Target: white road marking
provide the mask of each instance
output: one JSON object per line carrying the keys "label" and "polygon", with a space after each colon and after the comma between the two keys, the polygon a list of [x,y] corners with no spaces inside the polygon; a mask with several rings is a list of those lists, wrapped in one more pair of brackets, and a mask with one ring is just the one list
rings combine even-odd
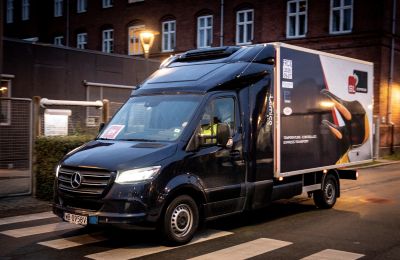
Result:
{"label": "white road marking", "polygon": [[[138,244],[133,246],[124,248],[120,248],[98,253],[93,254],[84,256],[91,259],[95,259],[108,260],[106,259],[114,260],[131,259],[149,255],[178,248],[180,247],[153,246],[155,245]],[[211,230],[206,230],[208,231],[203,232],[195,237],[189,244],[182,246],[185,246],[202,242],[233,234],[231,232]]]}
{"label": "white road marking", "polygon": [[291,242],[277,240],[265,238],[260,238],[255,240],[244,243],[234,246],[213,252],[196,257],[189,259],[192,260],[207,260],[216,259],[221,260],[228,259],[233,260],[231,259],[239,260],[246,259],[260,255],[292,244]]}
{"label": "white road marking", "polygon": [[25,215],[21,215],[12,217],[2,218],[0,220],[0,225],[4,225],[16,223],[31,221],[36,220],[51,218],[56,217],[53,212],[43,212],[41,213],[31,214]]}
{"label": "white road marking", "polygon": [[331,249],[327,249],[322,251],[321,251],[312,255],[311,255],[301,259],[304,260],[338,260],[336,259],[345,260],[353,260],[358,259],[364,256],[363,254],[360,254],[343,251],[335,250]]}
{"label": "white road marking", "polygon": [[78,246],[94,243],[106,240],[107,238],[101,235],[101,233],[95,233],[91,234],[87,234],[65,238],[40,242],[38,244],[59,250]]}
{"label": "white road marking", "polygon": [[4,231],[0,232],[0,234],[2,234],[16,238],[29,236],[34,235],[47,233],[51,232],[55,232],[63,230],[72,229],[82,228],[84,226],[81,226],[64,222],[61,222],[57,223],[38,226],[9,230]]}

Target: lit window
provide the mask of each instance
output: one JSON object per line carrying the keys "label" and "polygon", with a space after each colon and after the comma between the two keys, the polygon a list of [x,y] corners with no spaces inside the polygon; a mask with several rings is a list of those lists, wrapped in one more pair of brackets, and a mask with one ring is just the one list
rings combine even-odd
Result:
{"label": "lit window", "polygon": [[109,8],[113,6],[113,0],[103,0],[102,3],[102,7],[105,8]]}
{"label": "lit window", "polygon": [[87,11],[87,0],[77,0],[77,13],[82,13]]}
{"label": "lit window", "polygon": [[87,33],[80,33],[78,34],[77,35],[77,48],[82,49],[86,49],[87,43]]}
{"label": "lit window", "polygon": [[202,16],[198,17],[197,24],[197,47],[200,48],[211,47],[212,42],[213,30],[213,17],[210,15],[206,16]]}
{"label": "lit window", "polygon": [[6,13],[6,23],[13,23],[13,15],[14,5],[14,1],[12,0],[7,0]]}
{"label": "lit window", "polygon": [[347,33],[352,31],[353,15],[353,1],[351,0],[331,0],[330,24],[330,32],[331,34],[342,33]]}
{"label": "lit window", "polygon": [[63,46],[64,45],[63,40],[64,42],[64,37],[62,36],[56,36],[58,37],[54,37],[54,42],[53,40],[54,45],[61,46]]}
{"label": "lit window", "polygon": [[113,51],[113,29],[102,30],[102,51],[108,53],[112,53]]}
{"label": "lit window", "polygon": [[135,26],[132,26],[128,28],[128,35],[129,47],[128,54],[131,55],[138,55],[143,54],[143,52],[140,41],[140,32],[146,27],[143,25],[139,25]]}
{"label": "lit window", "polygon": [[292,0],[287,2],[287,38],[304,37],[305,37],[307,30],[307,1],[305,0]]}
{"label": "lit window", "polygon": [[162,50],[163,52],[167,52],[174,51],[175,47],[176,35],[176,21],[172,20],[174,21],[167,21],[162,23]]}
{"label": "lit window", "polygon": [[29,20],[29,9],[30,5],[29,0],[22,0],[22,20]]}
{"label": "lit window", "polygon": [[10,98],[11,88],[11,80],[6,80],[2,79],[1,81],[0,88],[0,125],[8,125],[10,124],[11,106],[10,102],[12,102],[6,98]]}
{"label": "lit window", "polygon": [[54,17],[59,17],[63,15],[63,0],[54,0]]}
{"label": "lit window", "polygon": [[238,11],[236,17],[236,44],[238,45],[247,44],[251,44],[253,38],[254,10],[241,10],[243,11]]}

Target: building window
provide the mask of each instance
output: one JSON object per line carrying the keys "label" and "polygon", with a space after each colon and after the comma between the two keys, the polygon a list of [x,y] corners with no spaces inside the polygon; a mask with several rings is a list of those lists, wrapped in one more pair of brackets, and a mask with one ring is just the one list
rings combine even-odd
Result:
{"label": "building window", "polygon": [[14,1],[12,0],[7,0],[6,13],[6,23],[13,23],[13,15],[14,5]]}
{"label": "building window", "polygon": [[330,32],[331,34],[342,33],[348,33],[352,31],[353,15],[353,1],[351,0],[331,0],[330,24]]}
{"label": "building window", "polygon": [[143,52],[140,41],[140,32],[146,27],[143,25],[135,25],[137,26],[132,26],[128,28],[128,44],[129,48],[128,53],[130,55],[138,55],[143,54]]}
{"label": "building window", "polygon": [[176,21],[174,20],[170,21],[167,21],[162,23],[162,51],[165,52],[174,51],[175,47],[176,35]]}
{"label": "building window", "polygon": [[22,20],[29,20],[29,9],[30,5],[29,0],[22,0]]}
{"label": "building window", "polygon": [[54,17],[59,17],[63,15],[63,0],[54,0]]}
{"label": "building window", "polygon": [[77,13],[82,13],[87,11],[87,0],[77,0]]}
{"label": "building window", "polygon": [[305,0],[292,0],[287,2],[287,38],[305,37],[307,30],[307,1]]}
{"label": "building window", "polygon": [[61,46],[63,46],[64,45],[63,40],[64,42],[64,37],[62,36],[58,36],[54,37],[54,42],[53,40],[54,45]]}
{"label": "building window", "polygon": [[11,106],[10,101],[5,98],[10,98],[11,88],[11,80],[6,80],[2,79],[1,81],[0,88],[0,125],[8,125],[10,124]]}
{"label": "building window", "polygon": [[236,17],[236,44],[238,45],[247,44],[251,44],[253,39],[254,11],[254,10],[250,9],[252,10],[246,10],[238,11]]}
{"label": "building window", "polygon": [[105,8],[109,8],[113,6],[113,0],[102,0],[102,7]]}
{"label": "building window", "polygon": [[102,51],[108,53],[113,53],[113,29],[102,30]]}
{"label": "building window", "polygon": [[198,17],[197,22],[197,48],[200,48],[211,47],[212,42],[213,30],[212,31],[213,25],[213,17],[210,15],[206,16],[202,16]]}
{"label": "building window", "polygon": [[77,36],[77,48],[82,49],[86,49],[87,45],[87,33],[78,33]]}

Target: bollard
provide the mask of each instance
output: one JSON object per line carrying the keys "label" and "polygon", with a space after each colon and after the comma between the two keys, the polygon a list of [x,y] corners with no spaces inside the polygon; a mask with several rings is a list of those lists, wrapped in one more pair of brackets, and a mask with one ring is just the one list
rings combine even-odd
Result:
{"label": "bollard", "polygon": [[103,99],[102,116],[102,123],[107,123],[109,118],[109,107],[110,103],[108,99]]}

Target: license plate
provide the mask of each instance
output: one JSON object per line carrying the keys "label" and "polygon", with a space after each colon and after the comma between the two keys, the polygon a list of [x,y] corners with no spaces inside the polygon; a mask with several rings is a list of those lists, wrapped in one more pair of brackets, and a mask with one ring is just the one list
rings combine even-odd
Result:
{"label": "license plate", "polygon": [[83,225],[87,225],[87,216],[78,215],[69,213],[64,212],[64,220],[70,223],[74,224]]}

